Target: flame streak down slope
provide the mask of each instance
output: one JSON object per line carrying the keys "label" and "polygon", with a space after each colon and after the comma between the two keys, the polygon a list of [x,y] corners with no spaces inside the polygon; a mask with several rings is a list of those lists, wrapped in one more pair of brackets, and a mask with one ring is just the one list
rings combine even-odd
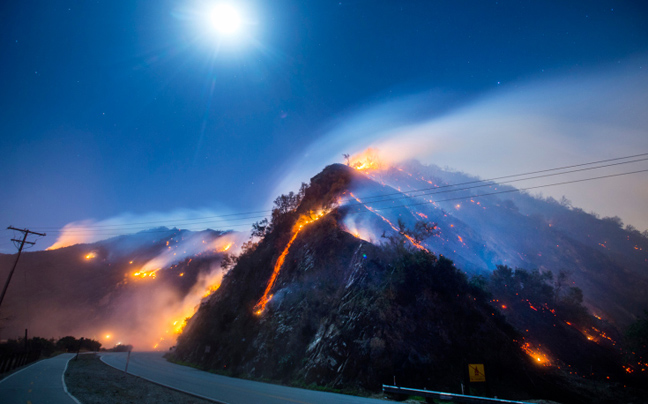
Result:
{"label": "flame streak down slope", "polygon": [[365,204],[357,197],[352,193],[349,194],[353,197],[357,202],[361,204],[370,211],[378,216],[389,225],[392,229],[398,233],[403,235],[413,246],[421,250],[428,251],[427,249],[415,240],[410,236],[406,234],[401,233],[401,231],[390,221],[385,217],[379,214],[376,210]]}
{"label": "flame streak down slope", "polygon": [[257,315],[261,315],[265,309],[266,305],[274,296],[269,293],[273,287],[290,248],[305,225],[309,224],[322,218],[327,212],[321,211],[316,214],[308,216],[304,215],[299,218],[293,229],[293,235],[282,252],[275,263],[272,274],[265,289],[264,294],[254,307],[253,312]]}

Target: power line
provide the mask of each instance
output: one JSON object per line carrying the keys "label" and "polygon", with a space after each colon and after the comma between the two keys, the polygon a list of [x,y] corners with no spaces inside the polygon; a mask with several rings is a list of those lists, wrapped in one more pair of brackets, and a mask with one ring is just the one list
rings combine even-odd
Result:
{"label": "power line", "polygon": [[[243,216],[264,213],[271,213],[273,210],[262,210],[264,211],[259,211],[227,214],[223,215],[208,216],[191,219],[183,219],[177,222],[171,222],[174,223],[188,223],[196,221],[202,221],[206,219],[230,217],[231,216]],[[155,220],[157,221],[140,222],[136,222],[128,224],[128,226],[133,226],[150,224],[169,223],[169,220]],[[86,228],[103,228],[122,227],[125,225],[96,225],[92,226],[79,226]],[[227,219],[222,221],[231,220],[241,220],[252,219],[266,216],[255,216],[253,217],[248,217],[237,219]],[[60,229],[58,227],[41,227],[38,229],[55,230]]]}
{"label": "power line", "polygon": [[[183,221],[176,222],[174,221],[166,221],[154,222],[157,223],[165,223],[169,226],[175,227],[185,225],[197,225],[224,222],[229,224],[228,227],[235,227],[240,225],[235,224],[231,225],[228,223],[254,219],[261,219],[267,217],[264,215],[262,216],[254,216],[241,218],[237,219],[221,220],[216,219],[212,220],[204,220],[204,218],[199,218]],[[130,223],[128,224],[119,225],[93,226],[87,226],[79,225],[77,229],[70,229],[66,230],[62,229],[58,230],[50,230],[53,232],[64,232],[68,233],[83,232],[87,230],[92,230],[96,229],[99,231],[106,231],[124,229],[136,229],[141,228],[141,225],[146,223],[137,224],[135,223]]]}
{"label": "power line", "polygon": [[[617,177],[634,174],[648,172],[648,168],[643,170],[638,170],[630,172],[614,174],[567,181],[541,185],[524,188],[516,188],[489,193],[451,198],[433,201],[428,201],[411,204],[378,208],[372,208],[375,210],[379,211],[413,206],[458,200],[462,200],[476,198],[501,194],[526,191],[541,188],[584,182],[602,179]],[[357,203],[357,206],[366,205],[363,203]]]}
{"label": "power line", "polygon": [[[526,178],[522,178],[498,183],[493,183],[494,180],[505,178],[511,178],[529,175],[534,173],[529,173],[514,175],[509,175],[502,177],[497,177],[489,179],[471,181],[454,184],[449,184],[416,190],[397,192],[373,196],[374,197],[362,197],[367,200],[377,198],[381,198],[394,195],[400,195],[395,199],[413,197],[441,193],[454,192],[495,185],[504,185],[516,182],[524,181],[555,176],[568,174],[578,172],[586,171],[633,163],[647,161],[648,157],[641,159],[604,165],[593,167],[583,168],[556,173],[540,175]],[[445,190],[446,189],[462,185],[477,184],[483,184],[465,188]],[[561,168],[537,171],[535,173],[562,170],[566,167]],[[408,195],[419,192],[426,192],[419,195]],[[588,166],[595,163],[587,163]],[[576,165],[582,166],[587,164]]]}
{"label": "power line", "polygon": [[[475,195],[471,195],[414,203],[395,206],[375,207],[374,210],[379,211],[416,206],[435,203],[469,199],[502,194],[525,191],[542,188],[590,181],[623,176],[641,173],[648,172],[648,169],[626,172],[586,178],[559,182],[528,187],[524,188],[515,188]],[[102,236],[119,235],[123,232],[117,233],[120,229],[114,229],[114,232],[105,233],[101,232],[97,232],[90,230],[79,230],[78,235],[82,234]],[[360,203],[353,201],[353,202],[343,206],[352,208],[359,208],[367,204],[364,202]],[[254,223],[243,223],[231,226],[229,227],[249,227]],[[147,233],[161,233],[166,232],[169,230],[147,230]],[[389,202],[404,198],[399,197],[388,200],[383,200],[378,202]],[[410,196],[406,198],[413,199],[421,196]]]}
{"label": "power line", "polygon": [[[562,175],[640,162],[648,160],[648,152],[629,156],[601,160],[578,164],[534,171],[518,174],[514,174],[487,179],[470,181],[402,192],[397,192],[372,196],[358,196],[367,202],[382,202],[443,193],[464,191],[487,186],[512,184],[511,183]],[[217,225],[221,223],[230,228],[236,227],[251,226],[247,223],[241,224],[235,224],[231,222],[239,222],[254,219],[262,219],[267,215],[249,216],[254,214],[265,213],[270,213],[271,210],[235,213],[217,216],[210,216],[178,221],[154,221],[109,225],[81,226],[77,229],[61,230],[53,230],[59,233],[64,232],[72,234],[85,233],[93,230],[118,231],[139,229],[141,225],[150,224],[164,223],[170,226],[207,225]],[[496,184],[492,182],[499,179],[522,177],[540,173],[550,173],[526,178],[520,178]],[[458,186],[476,184],[472,186],[456,189],[450,189]],[[629,161],[621,161],[637,157],[645,157]],[[571,168],[578,168],[568,171],[563,171]],[[585,166],[597,165],[591,168]],[[418,195],[410,195],[415,193],[422,193]],[[226,217],[233,217],[230,219],[222,219]],[[101,235],[96,232],[92,234]],[[601,164],[613,162],[617,163]],[[234,216],[242,216],[237,218]]]}

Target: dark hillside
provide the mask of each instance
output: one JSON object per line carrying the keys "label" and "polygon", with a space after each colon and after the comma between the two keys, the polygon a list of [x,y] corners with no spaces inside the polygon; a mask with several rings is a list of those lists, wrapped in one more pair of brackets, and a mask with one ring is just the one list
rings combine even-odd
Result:
{"label": "dark hillside", "polygon": [[[577,298],[569,305],[569,294],[562,294],[560,302],[542,275],[534,284],[527,275],[525,290],[498,286],[497,275],[487,283],[471,280],[447,258],[437,256],[416,246],[417,241],[430,236],[406,228],[403,221],[398,222],[398,231],[387,232],[395,224],[360,205],[336,207],[334,203],[350,193],[348,185],[375,187],[364,177],[344,166],[329,166],[297,195],[292,194],[278,198],[271,223],[256,226],[259,242],[249,244],[224,279],[221,288],[202,304],[179,339],[175,358],[204,368],[240,377],[268,379],[291,384],[317,386],[354,391],[374,391],[396,380],[399,385],[457,392],[466,381],[467,363],[485,363],[489,371],[489,386],[471,386],[474,393],[513,398],[543,397],[568,402],[591,402],[596,396],[591,385],[577,388],[569,379],[582,369],[591,367],[599,379],[606,370],[618,380],[624,380],[619,353],[604,344],[583,346],[585,339],[580,329],[556,323],[569,314],[580,328],[592,318]],[[381,242],[372,244],[350,234],[342,223],[350,213],[375,218],[362,221],[386,228]],[[557,355],[548,366],[538,366],[536,354],[543,349]],[[530,303],[543,308],[536,317],[524,314]],[[509,312],[493,306],[507,299],[511,302]],[[560,308],[562,318],[554,318],[553,306]],[[268,295],[267,304],[261,305],[265,291]],[[523,278],[526,273],[521,271],[515,275]],[[608,392],[601,399],[617,394]]]}

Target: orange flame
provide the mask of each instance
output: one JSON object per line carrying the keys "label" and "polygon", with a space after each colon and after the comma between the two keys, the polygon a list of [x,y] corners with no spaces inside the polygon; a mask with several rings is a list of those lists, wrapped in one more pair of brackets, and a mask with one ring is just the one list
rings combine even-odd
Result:
{"label": "orange flame", "polygon": [[525,351],[529,356],[533,358],[535,363],[544,366],[551,366],[551,361],[547,354],[538,348],[534,348],[529,342],[522,344],[521,349]]}
{"label": "orange flame", "polygon": [[98,255],[94,252],[95,251],[91,252],[85,255],[85,259],[88,260],[95,258]]}
{"label": "orange flame", "polygon": [[349,165],[359,171],[380,170],[385,166],[379,156],[379,151],[373,148],[369,148],[361,153],[354,155],[351,159]]}
{"label": "orange flame", "polygon": [[204,298],[209,296],[214,292],[219,289],[220,285],[220,283],[216,284],[214,284],[209,286],[205,292],[202,297]]}
{"label": "orange flame", "polygon": [[157,271],[162,268],[158,268],[158,269],[151,271],[147,271],[141,270],[133,272],[133,277],[138,277],[142,279],[149,278],[153,278],[155,280]]}

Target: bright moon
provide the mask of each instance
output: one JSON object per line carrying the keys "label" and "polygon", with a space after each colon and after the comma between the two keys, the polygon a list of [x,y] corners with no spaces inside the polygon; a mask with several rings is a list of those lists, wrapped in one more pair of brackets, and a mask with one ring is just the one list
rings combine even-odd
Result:
{"label": "bright moon", "polygon": [[218,32],[225,35],[232,35],[238,32],[242,24],[241,14],[233,7],[227,4],[220,4],[211,11],[209,18],[212,28]]}

